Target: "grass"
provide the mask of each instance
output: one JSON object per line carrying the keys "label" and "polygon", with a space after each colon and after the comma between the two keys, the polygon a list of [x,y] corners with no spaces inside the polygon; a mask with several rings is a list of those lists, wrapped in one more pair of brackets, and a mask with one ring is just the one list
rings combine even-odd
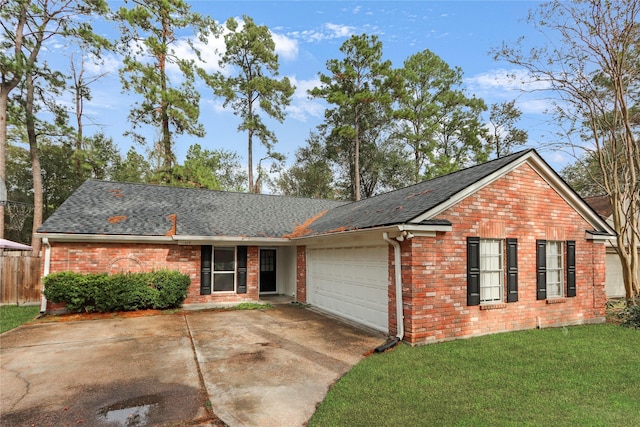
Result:
{"label": "grass", "polygon": [[243,302],[231,307],[230,308],[230,309],[235,310],[247,310],[264,309],[273,308],[273,305],[266,303]]}
{"label": "grass", "polygon": [[0,306],[0,333],[3,333],[35,318],[39,314],[40,306],[26,306],[6,305],[4,306]]}
{"label": "grass", "polygon": [[594,426],[640,426],[640,331],[609,324],[505,333],[412,348],[402,344],[392,351],[366,358],[334,385],[310,421],[309,426],[407,426],[430,425],[457,426],[507,425],[530,426],[548,425],[561,426],[585,425]]}

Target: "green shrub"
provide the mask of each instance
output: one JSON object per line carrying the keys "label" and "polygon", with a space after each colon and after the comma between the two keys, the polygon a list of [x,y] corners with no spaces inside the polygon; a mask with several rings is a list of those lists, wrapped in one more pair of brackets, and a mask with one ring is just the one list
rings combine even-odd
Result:
{"label": "green shrub", "polygon": [[190,280],[189,276],[180,273],[176,271],[163,270],[149,273],[148,274],[149,284],[158,290],[158,298],[156,304],[156,308],[161,309],[172,308],[180,306],[186,297],[190,286]]}
{"label": "green shrub", "polygon": [[88,298],[89,290],[85,283],[85,276],[79,273],[67,272],[62,272],[46,276],[43,281],[44,285],[44,294],[47,300],[57,303],[65,303],[69,311],[76,312],[83,311],[86,306],[92,305]]}
{"label": "green shrub", "polygon": [[622,320],[621,326],[632,328],[640,329],[640,300],[636,300],[633,304],[628,304],[626,308],[622,310],[619,314],[619,316]]}
{"label": "green shrub", "polygon": [[66,272],[52,274],[44,278],[45,289],[44,293],[46,298],[53,302],[66,304],[68,310],[74,312],[99,312],[130,311],[153,308],[160,309],[179,307],[186,297],[190,283],[190,277],[175,271],[164,270],[150,273],[120,273],[111,275],[103,274],[89,274],[83,275],[78,273]]}
{"label": "green shrub", "polygon": [[96,290],[96,311],[102,312],[125,311],[132,311],[142,309],[155,308],[157,297],[157,291],[147,285],[147,281],[145,279],[146,273],[119,273],[109,276],[103,286]]}

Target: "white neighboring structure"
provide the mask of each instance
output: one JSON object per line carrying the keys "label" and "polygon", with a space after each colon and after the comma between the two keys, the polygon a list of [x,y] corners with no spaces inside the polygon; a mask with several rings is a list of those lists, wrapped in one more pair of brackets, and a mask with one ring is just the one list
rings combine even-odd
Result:
{"label": "white neighboring structure", "polygon": [[[616,249],[617,244],[615,239],[607,241],[606,258],[606,292],[607,298],[624,298],[626,294],[624,286],[621,262]],[[612,209],[607,196],[596,196],[583,198],[591,207],[613,227]],[[640,271],[639,276],[640,279]]]}

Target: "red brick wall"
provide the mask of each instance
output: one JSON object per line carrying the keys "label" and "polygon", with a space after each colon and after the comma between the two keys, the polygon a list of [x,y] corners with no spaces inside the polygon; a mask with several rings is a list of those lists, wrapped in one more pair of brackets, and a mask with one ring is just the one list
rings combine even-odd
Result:
{"label": "red brick wall", "polygon": [[296,246],[296,298],[297,302],[306,303],[306,291],[307,287],[306,278],[306,246]]}
{"label": "red brick wall", "polygon": [[[591,226],[576,212],[528,165],[524,165],[467,198],[437,217],[453,222],[452,231],[432,237],[418,237],[402,242],[403,291],[405,322],[405,340],[411,343],[425,343],[506,331],[604,321],[606,296],[604,286],[605,246],[585,239],[585,231]],[[484,238],[518,238],[518,302],[492,305],[491,310],[486,306],[466,306],[466,239],[469,235]],[[554,301],[548,300],[536,301],[536,239],[576,241],[577,296]],[[390,268],[390,289],[393,285],[393,269]]]}
{"label": "red brick wall", "polygon": [[257,246],[248,246],[247,294],[225,293],[213,293],[209,295],[200,295],[200,266],[201,250],[200,246],[124,243],[52,243],[51,248],[50,273],[69,271],[84,273],[105,273],[152,271],[162,269],[176,270],[189,276],[191,280],[191,284],[185,304],[197,303],[258,301],[259,254]]}

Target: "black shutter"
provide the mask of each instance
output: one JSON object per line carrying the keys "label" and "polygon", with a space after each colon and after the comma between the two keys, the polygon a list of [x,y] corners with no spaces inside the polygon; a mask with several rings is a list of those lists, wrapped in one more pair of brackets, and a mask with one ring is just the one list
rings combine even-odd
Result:
{"label": "black shutter", "polygon": [[211,295],[212,270],[211,272],[212,260],[212,245],[202,245],[201,248],[201,284],[200,295]]}
{"label": "black shutter", "polygon": [[537,280],[537,300],[542,300],[546,299],[546,240],[536,240],[536,258]]}
{"label": "black shutter", "polygon": [[511,238],[506,239],[507,249],[506,255],[507,273],[507,302],[518,302],[518,274],[517,251],[517,239]]}
{"label": "black shutter", "polygon": [[247,246],[237,246],[237,293],[241,294],[243,293],[247,293]]}
{"label": "black shutter", "polygon": [[566,258],[567,278],[567,282],[566,297],[576,297],[576,272],[575,241],[566,241]]}
{"label": "black shutter", "polygon": [[477,237],[467,237],[467,305],[471,306],[480,305],[480,300],[480,239]]}

